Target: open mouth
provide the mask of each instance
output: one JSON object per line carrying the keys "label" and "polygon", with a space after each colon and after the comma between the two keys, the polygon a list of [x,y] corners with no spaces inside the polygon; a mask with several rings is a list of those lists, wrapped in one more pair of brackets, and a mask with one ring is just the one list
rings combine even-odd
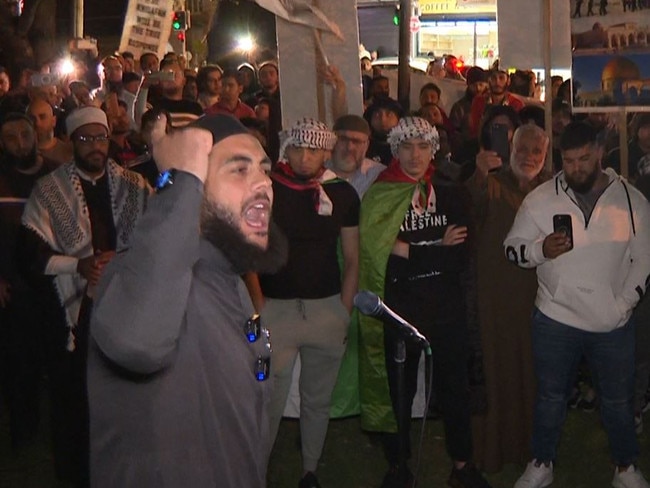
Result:
{"label": "open mouth", "polygon": [[246,207],[243,216],[247,225],[260,231],[267,230],[269,225],[271,210],[270,202],[262,200],[257,200]]}

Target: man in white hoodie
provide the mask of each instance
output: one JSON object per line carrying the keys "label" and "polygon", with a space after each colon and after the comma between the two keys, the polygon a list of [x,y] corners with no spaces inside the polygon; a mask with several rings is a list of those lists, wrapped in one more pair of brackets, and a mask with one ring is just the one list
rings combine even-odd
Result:
{"label": "man in white hoodie", "polygon": [[[611,170],[601,168],[602,148],[596,143],[596,130],[583,123],[570,123],[560,141],[564,171],[526,196],[504,243],[506,255],[511,262],[525,268],[537,268],[538,288],[532,324],[533,349],[537,388],[532,445],[533,458],[514,488],[542,488],[551,485],[557,444],[566,415],[567,398],[574,381],[580,357],[584,354],[598,383],[602,421],[609,438],[612,460],[616,467],[612,484],[615,488],[650,488],[635,464],[640,454],[634,428],[633,409],[634,379],[634,326],[630,319],[634,307],[645,292],[650,269],[650,206],[642,194]],[[569,225],[553,226],[558,214],[571,216]]]}

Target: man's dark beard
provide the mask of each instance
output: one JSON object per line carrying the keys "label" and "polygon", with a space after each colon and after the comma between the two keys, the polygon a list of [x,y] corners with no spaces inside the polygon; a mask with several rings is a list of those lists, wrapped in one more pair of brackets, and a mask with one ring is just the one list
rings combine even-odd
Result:
{"label": "man's dark beard", "polygon": [[495,85],[494,86],[490,86],[489,89],[490,94],[499,95],[501,95],[505,93],[508,88],[507,86]]}
{"label": "man's dark beard", "polygon": [[265,249],[248,241],[239,228],[235,224],[236,218],[230,211],[217,204],[204,199],[201,211],[201,229],[203,237],[223,253],[238,273],[253,271],[272,274],[276,272],[286,264],[288,256],[288,242],[281,230],[273,221],[270,222],[267,248]]}
{"label": "man's dark beard", "polygon": [[[79,153],[76,148],[73,148],[74,159],[77,166],[84,171],[91,173],[99,172],[101,168],[96,168],[91,166]],[[108,156],[103,154],[99,151],[94,151],[104,155],[104,161],[102,169],[106,167]],[[85,156],[89,156],[94,153],[90,153]]]}
{"label": "man's dark beard", "polygon": [[18,156],[11,154],[7,152],[3,158],[8,167],[9,166],[21,171],[28,170],[33,167],[37,164],[37,149],[35,145],[30,152],[26,155],[22,156]]}
{"label": "man's dark beard", "polygon": [[596,168],[587,178],[584,182],[580,183],[574,181],[569,177],[565,173],[565,179],[568,185],[574,192],[582,194],[586,194],[592,190],[600,172],[600,168]]}

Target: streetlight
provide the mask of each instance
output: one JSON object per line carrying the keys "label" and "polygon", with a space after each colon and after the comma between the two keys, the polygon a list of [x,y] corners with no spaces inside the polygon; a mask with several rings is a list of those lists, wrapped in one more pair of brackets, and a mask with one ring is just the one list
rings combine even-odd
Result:
{"label": "streetlight", "polygon": [[60,74],[64,76],[72,74],[75,70],[75,66],[70,58],[65,58],[60,61],[58,69]]}
{"label": "streetlight", "polygon": [[253,38],[249,35],[244,35],[237,40],[237,49],[247,53],[251,52],[255,47],[255,43]]}

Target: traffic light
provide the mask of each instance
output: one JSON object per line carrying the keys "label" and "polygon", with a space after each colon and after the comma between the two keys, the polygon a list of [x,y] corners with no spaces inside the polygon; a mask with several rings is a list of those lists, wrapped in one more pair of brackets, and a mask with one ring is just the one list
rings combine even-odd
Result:
{"label": "traffic light", "polygon": [[190,11],[184,10],[178,10],[173,12],[172,23],[172,31],[170,34],[169,41],[174,51],[178,53],[185,53],[187,48],[186,43],[187,42],[186,31],[191,28]]}
{"label": "traffic light", "polygon": [[400,20],[400,7],[398,4],[394,9],[394,13],[392,21],[395,26],[399,26]]}
{"label": "traffic light", "polygon": [[172,25],[172,29],[176,31],[183,31],[189,29],[189,12],[184,10],[180,10],[178,11],[174,11],[173,16]]}

